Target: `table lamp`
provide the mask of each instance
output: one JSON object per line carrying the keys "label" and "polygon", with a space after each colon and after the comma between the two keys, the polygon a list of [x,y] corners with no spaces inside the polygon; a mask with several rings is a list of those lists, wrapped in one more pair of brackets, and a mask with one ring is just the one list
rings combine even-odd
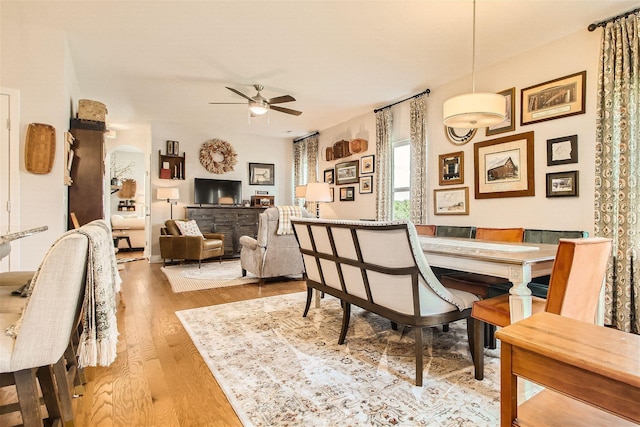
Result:
{"label": "table lamp", "polygon": [[157,199],[162,199],[166,200],[166,202],[170,204],[171,208],[171,213],[170,219],[173,219],[172,214],[172,208],[175,203],[176,205],[179,198],[179,190],[176,188],[168,188],[162,187],[164,188],[158,188],[157,193]]}
{"label": "table lamp", "polygon": [[319,202],[330,202],[331,198],[329,184],[324,182],[320,183],[308,183],[306,187],[305,198],[307,202],[316,202],[316,218],[319,218]]}

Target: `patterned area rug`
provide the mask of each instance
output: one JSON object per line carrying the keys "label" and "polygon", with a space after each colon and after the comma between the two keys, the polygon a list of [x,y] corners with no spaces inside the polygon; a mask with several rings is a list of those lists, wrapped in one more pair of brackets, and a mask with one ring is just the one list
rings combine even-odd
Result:
{"label": "patterned area rug", "polygon": [[494,426],[499,424],[499,367],[498,350],[485,352],[485,379],[476,382],[466,339],[466,325],[464,321],[453,323],[448,333],[434,328],[424,330],[424,387],[414,387],[415,368],[413,331],[392,331],[389,321],[353,306],[349,331],[344,346],[337,345],[342,313],[338,300],[329,296],[322,300],[320,309],[312,308],[307,318],[302,317],[305,292],[286,295],[181,311],[176,313],[245,426],[379,426],[388,425],[411,426]]}
{"label": "patterned area rug", "polygon": [[239,260],[230,260],[228,261],[203,263],[200,269],[197,263],[164,267],[160,268],[167,277],[174,293],[224,287],[254,283],[258,283],[260,279],[248,272],[246,277],[242,277],[242,272]]}

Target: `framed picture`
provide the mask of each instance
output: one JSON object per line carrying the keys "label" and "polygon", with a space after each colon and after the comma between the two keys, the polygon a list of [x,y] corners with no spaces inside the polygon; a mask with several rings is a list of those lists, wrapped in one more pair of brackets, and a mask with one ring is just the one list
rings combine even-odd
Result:
{"label": "framed picture", "polygon": [[469,215],[469,187],[456,187],[458,188],[442,189],[438,189],[434,190],[434,215]]}
{"label": "framed picture", "polygon": [[332,168],[330,169],[326,169],[324,172],[324,182],[329,184],[333,184],[334,182],[334,169]]}
{"label": "framed picture", "polygon": [[515,87],[502,91],[497,93],[505,97],[506,105],[506,115],[505,120],[498,124],[486,128],[486,136],[489,136],[515,130]]}
{"label": "framed picture", "polygon": [[523,125],[585,113],[586,71],[582,71],[574,74],[529,87],[521,90],[521,113],[520,124]]}
{"label": "framed picture", "polygon": [[364,177],[360,177],[359,192],[361,194],[369,194],[373,192],[373,176],[366,176]]}
{"label": "framed picture", "polygon": [[354,201],[355,187],[351,186],[349,187],[344,187],[340,188],[340,201]]}
{"label": "framed picture", "polygon": [[534,131],[519,134],[482,142],[474,144],[475,199],[531,196],[535,196],[534,169]]}
{"label": "framed picture", "polygon": [[166,149],[167,155],[173,155],[174,153],[174,141],[167,140],[166,143]]}
{"label": "framed picture", "polygon": [[359,178],[358,171],[358,160],[354,161],[350,161],[336,164],[335,169],[335,184],[338,185],[353,183],[357,183]]}
{"label": "framed picture", "polygon": [[368,155],[360,158],[360,174],[370,174],[374,173],[375,169],[375,155]]}
{"label": "framed picture", "polygon": [[250,185],[274,185],[274,164],[256,163],[249,163],[249,169]]}
{"label": "framed picture", "polygon": [[578,158],[577,135],[573,135],[564,137],[547,140],[547,166],[551,166],[574,163],[578,163]]}
{"label": "framed picture", "polygon": [[546,197],[578,197],[578,171],[568,171],[566,172],[550,173],[546,174]]}
{"label": "framed picture", "polygon": [[177,156],[179,156],[179,142],[177,141],[173,141],[173,154]]}
{"label": "framed picture", "polygon": [[464,152],[460,151],[458,152],[439,155],[439,184],[442,185],[464,184]]}

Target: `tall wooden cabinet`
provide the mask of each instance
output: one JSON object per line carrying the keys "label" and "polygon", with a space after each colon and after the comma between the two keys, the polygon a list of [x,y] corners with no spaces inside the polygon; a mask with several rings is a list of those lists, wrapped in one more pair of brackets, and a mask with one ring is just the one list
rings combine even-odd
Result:
{"label": "tall wooden cabinet", "polygon": [[[105,175],[104,155],[104,123],[83,120],[71,119],[70,131],[75,139],[72,148],[74,153],[71,171],[72,184],[68,190],[68,213],[74,212],[80,224],[83,225],[93,220],[104,218],[104,196],[103,192]],[[69,221],[68,228],[74,228]]]}

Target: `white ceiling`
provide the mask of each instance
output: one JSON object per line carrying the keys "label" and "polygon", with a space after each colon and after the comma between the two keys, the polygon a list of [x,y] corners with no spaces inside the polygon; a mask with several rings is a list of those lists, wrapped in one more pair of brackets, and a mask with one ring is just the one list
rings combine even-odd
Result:
{"label": "white ceiling", "polygon": [[[2,11],[16,12],[26,22],[63,29],[66,33],[83,97],[104,102],[109,110],[108,120],[113,129],[124,129],[138,123],[173,122],[215,131],[218,137],[230,132],[292,138],[329,127],[395,101],[466,75],[471,71],[472,1],[278,1],[15,1],[0,0]],[[578,31],[585,31],[588,24],[637,7],[638,1],[598,1],[478,0],[476,68],[480,68]],[[209,105],[209,101],[224,102],[243,102],[241,98],[224,88],[228,85],[253,97],[255,82],[265,85],[263,95],[268,98],[288,94],[298,100],[281,106],[304,111],[299,118],[272,111],[268,125],[265,118],[253,119],[250,126],[245,105]]]}

